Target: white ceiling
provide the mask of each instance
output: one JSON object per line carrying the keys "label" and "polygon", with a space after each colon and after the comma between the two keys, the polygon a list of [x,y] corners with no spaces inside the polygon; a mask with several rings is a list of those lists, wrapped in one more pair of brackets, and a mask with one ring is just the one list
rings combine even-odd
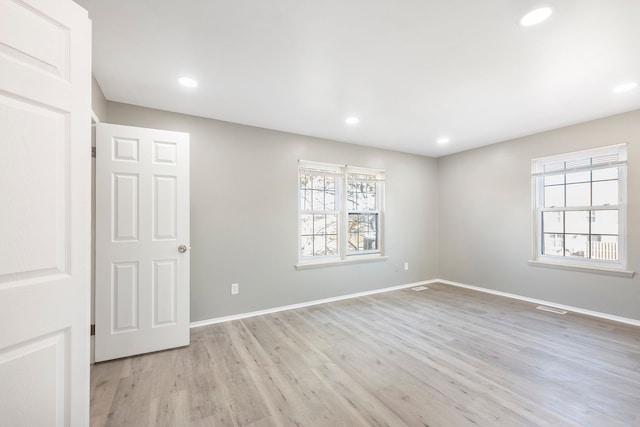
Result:
{"label": "white ceiling", "polygon": [[[93,73],[109,100],[346,142],[432,156],[439,156],[563,126],[640,108],[640,89],[615,95],[611,88],[626,81],[640,81],[640,0],[553,0],[543,3],[555,9],[549,21],[527,29],[517,24],[522,15],[542,3],[525,0],[75,0],[87,9],[93,22]],[[176,84],[179,76],[191,76],[200,82],[196,89],[187,89]],[[343,121],[350,116],[360,117],[358,125],[348,125]],[[447,145],[438,145],[435,140],[446,135],[451,139]]]}

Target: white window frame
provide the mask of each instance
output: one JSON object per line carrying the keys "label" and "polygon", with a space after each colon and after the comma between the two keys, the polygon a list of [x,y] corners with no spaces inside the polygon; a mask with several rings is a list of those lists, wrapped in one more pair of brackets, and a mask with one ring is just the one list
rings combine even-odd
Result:
{"label": "white window frame", "polygon": [[[303,160],[299,160],[297,176],[298,180],[297,189],[298,195],[297,199],[298,211],[297,221],[298,261],[296,268],[300,269],[349,262],[368,262],[388,259],[384,254],[384,215],[385,199],[384,195],[385,185],[385,170],[324,163]],[[309,170],[336,177],[335,211],[330,211],[337,213],[338,251],[337,255],[322,255],[302,256],[302,215],[315,213],[311,210],[301,210],[302,198],[300,185],[302,173]],[[349,214],[360,213],[366,214],[377,214],[377,249],[353,252],[348,250],[349,226]],[[347,198],[349,175],[354,173],[374,175],[376,179],[376,210],[347,210]]]}
{"label": "white window frame", "polygon": [[[534,159],[531,161],[532,177],[533,257],[529,264],[577,270],[585,270],[629,276],[634,273],[627,270],[627,238],[626,234],[627,214],[627,144],[622,144],[615,145]],[[556,211],[565,212],[587,210],[618,210],[618,260],[606,260],[550,255],[542,253],[543,243],[542,216],[544,212]],[[599,169],[618,167],[618,205],[591,206],[544,208],[544,177],[554,175],[577,172],[591,171]],[[560,162],[578,162],[586,159],[611,155],[612,160],[604,163],[560,169],[545,173],[545,165],[556,164]]]}

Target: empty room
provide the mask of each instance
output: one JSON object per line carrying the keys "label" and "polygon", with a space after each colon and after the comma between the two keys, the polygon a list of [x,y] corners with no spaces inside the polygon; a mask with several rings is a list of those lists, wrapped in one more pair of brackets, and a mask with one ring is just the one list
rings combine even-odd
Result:
{"label": "empty room", "polygon": [[633,0],[346,1],[240,0],[4,0],[0,10],[0,426],[640,426],[640,34],[640,2]]}

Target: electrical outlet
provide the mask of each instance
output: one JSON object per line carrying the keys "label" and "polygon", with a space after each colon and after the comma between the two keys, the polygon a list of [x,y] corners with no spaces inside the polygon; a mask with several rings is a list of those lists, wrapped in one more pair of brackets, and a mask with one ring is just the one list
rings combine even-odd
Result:
{"label": "electrical outlet", "polygon": [[404,264],[404,270],[407,271],[409,270],[409,264],[410,263],[406,262]]}
{"label": "electrical outlet", "polygon": [[237,283],[232,283],[231,286],[231,294],[234,295],[238,294],[239,292],[239,284]]}

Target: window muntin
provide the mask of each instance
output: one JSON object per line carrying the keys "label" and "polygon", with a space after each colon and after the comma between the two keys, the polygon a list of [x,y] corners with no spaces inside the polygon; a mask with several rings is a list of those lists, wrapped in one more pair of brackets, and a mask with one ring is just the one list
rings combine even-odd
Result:
{"label": "window muntin", "polygon": [[625,260],[625,238],[624,231],[626,208],[626,145],[619,145],[558,156],[533,160],[532,167],[534,186],[534,202],[535,258],[564,263],[583,263],[624,269]]}
{"label": "window muntin", "polygon": [[300,161],[299,170],[299,260],[304,261],[315,260],[323,258],[343,259],[347,257],[365,254],[381,254],[384,175],[382,171],[344,166],[330,165],[304,161]]}

